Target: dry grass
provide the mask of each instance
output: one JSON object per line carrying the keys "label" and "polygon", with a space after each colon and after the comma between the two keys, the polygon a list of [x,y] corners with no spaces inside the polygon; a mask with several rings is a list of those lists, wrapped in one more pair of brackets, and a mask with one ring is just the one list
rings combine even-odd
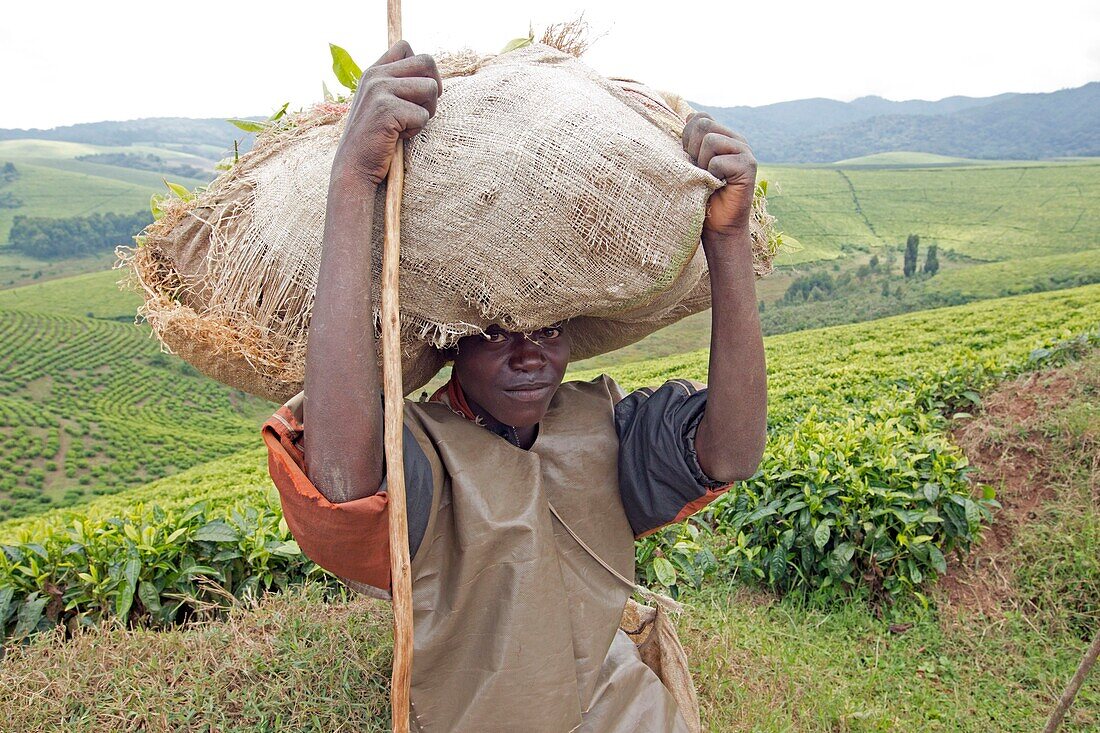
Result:
{"label": "dry grass", "polygon": [[0,705],[0,729],[10,731],[234,731],[241,730],[380,731],[388,729],[387,689],[390,660],[389,612],[382,604],[365,598],[338,604],[322,604],[319,592],[309,590],[269,599],[251,610],[238,611],[225,621],[170,632],[112,629],[80,630],[68,641],[59,633],[30,645],[11,648],[0,666],[0,689],[7,690]]}

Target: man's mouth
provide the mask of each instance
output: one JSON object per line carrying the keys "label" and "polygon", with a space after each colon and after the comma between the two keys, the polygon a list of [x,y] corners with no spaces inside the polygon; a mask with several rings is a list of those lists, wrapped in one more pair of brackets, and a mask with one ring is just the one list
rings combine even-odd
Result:
{"label": "man's mouth", "polygon": [[553,390],[553,384],[529,384],[506,388],[503,391],[510,397],[516,400],[526,402],[536,402],[541,400],[548,396]]}

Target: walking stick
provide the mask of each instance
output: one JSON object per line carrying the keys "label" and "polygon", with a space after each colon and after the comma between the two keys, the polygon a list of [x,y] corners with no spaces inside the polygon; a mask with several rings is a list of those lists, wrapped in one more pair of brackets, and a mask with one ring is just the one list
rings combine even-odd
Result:
{"label": "walking stick", "polygon": [[[394,649],[391,688],[392,733],[409,733],[410,689],[413,648],[413,623],[411,579],[403,459],[403,398],[399,304],[400,209],[404,176],[404,142],[399,140],[389,169],[385,204],[381,296],[384,406],[385,410],[384,439],[389,505],[389,532],[392,602],[394,617]],[[388,42],[391,47],[401,39],[401,0],[388,0]]]}

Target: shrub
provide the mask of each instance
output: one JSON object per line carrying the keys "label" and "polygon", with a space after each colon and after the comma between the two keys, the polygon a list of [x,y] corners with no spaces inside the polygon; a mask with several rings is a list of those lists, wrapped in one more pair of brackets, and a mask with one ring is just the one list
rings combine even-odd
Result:
{"label": "shrub", "polygon": [[235,602],[315,577],[337,582],[302,555],[275,505],[245,506],[240,504],[209,513],[205,500],[179,511],[141,505],[111,518],[76,520],[68,525],[34,533],[25,530],[20,541],[0,547],[0,636],[18,639],[59,624],[93,624],[109,619],[125,625],[165,626],[187,619],[217,615]]}

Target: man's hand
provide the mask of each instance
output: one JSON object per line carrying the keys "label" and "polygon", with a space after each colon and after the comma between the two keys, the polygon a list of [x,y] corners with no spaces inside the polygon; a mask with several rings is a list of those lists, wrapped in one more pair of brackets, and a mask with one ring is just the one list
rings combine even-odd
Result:
{"label": "man's hand", "polygon": [[346,126],[334,160],[333,173],[337,177],[346,172],[362,178],[377,186],[385,179],[399,139],[411,138],[423,128],[434,114],[443,86],[434,59],[426,54],[414,55],[409,44],[402,40],[389,49],[377,62],[365,71],[360,80],[347,116]]}
{"label": "man's hand", "polygon": [[751,209],[755,188],[757,162],[744,137],[730,130],[716,121],[707,113],[696,112],[689,116],[683,134],[683,147],[697,165],[727,184],[713,193],[710,198],[702,235],[704,247],[712,240],[747,234],[750,221]]}

